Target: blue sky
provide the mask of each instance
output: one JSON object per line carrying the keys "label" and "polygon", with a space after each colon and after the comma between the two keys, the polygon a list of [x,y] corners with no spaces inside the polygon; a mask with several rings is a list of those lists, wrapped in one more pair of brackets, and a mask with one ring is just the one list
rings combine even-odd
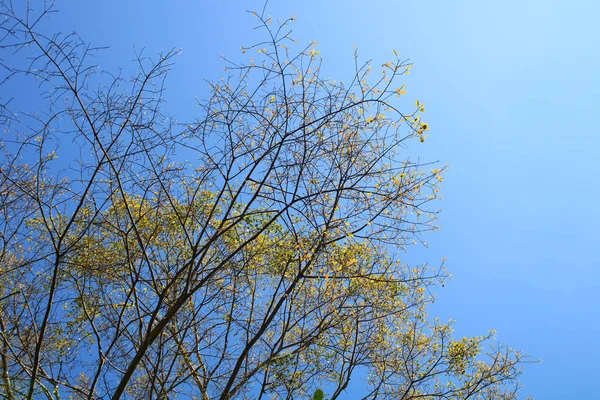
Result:
{"label": "blue sky", "polygon": [[[597,254],[600,222],[597,153],[600,144],[596,118],[600,104],[600,81],[598,77],[600,29],[596,27],[600,6],[597,1],[508,0],[491,2],[474,0],[428,1],[374,0],[368,3],[352,0],[286,2],[271,0],[267,9],[276,19],[295,15],[294,36],[302,42],[318,41],[326,75],[341,81],[352,74],[353,46],[358,46],[361,56],[377,65],[391,58],[393,48],[416,64],[404,82],[412,99],[417,98],[427,105],[425,117],[431,126],[430,139],[416,150],[423,158],[451,165],[442,189],[441,231],[429,236],[430,249],[414,248],[409,256],[413,261],[436,261],[445,256],[454,281],[437,291],[438,299],[431,314],[456,320],[457,335],[477,335],[496,328],[500,340],[541,359],[542,363],[528,366],[522,380],[525,392],[541,399],[598,398],[597,374],[600,292],[600,262]],[[60,12],[47,24],[51,30],[74,31],[95,45],[111,47],[99,56],[101,67],[115,70],[131,66],[135,47],[150,55],[176,47],[183,50],[168,82],[169,111],[183,121],[195,114],[195,97],[205,98],[207,86],[203,79],[218,80],[224,73],[220,54],[241,59],[240,46],[252,44],[257,33],[252,30],[253,20],[244,10],[262,9],[263,1],[76,1],[57,1]]]}

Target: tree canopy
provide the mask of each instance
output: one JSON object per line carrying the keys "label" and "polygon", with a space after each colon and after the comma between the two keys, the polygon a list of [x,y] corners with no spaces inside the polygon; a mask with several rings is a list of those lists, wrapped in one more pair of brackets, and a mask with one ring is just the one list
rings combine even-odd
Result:
{"label": "tree canopy", "polygon": [[320,74],[322,60],[314,42],[302,48],[290,37],[289,20],[275,21],[264,13],[254,14],[265,41],[241,50],[254,56],[247,62],[227,58],[227,77],[211,84],[196,120],[177,124],[165,110],[164,84],[177,52],[171,51],[152,58],[137,56],[138,73],[128,79],[96,68],[92,56],[96,51],[75,35],[47,34],[39,26],[53,8],[36,11],[3,0],[0,7],[2,34],[3,70],[7,79],[35,79],[45,95],[34,101],[44,107],[30,111],[13,110],[9,101],[3,98],[0,179],[0,361],[2,397],[10,399],[31,398],[141,399],[208,398],[340,398],[352,379],[365,379],[363,398],[393,399],[444,398],[515,399],[524,355],[492,340],[493,334],[455,339],[451,325],[427,317],[432,288],[446,279],[445,265],[408,265],[400,259],[409,246],[421,242],[421,234],[435,229],[436,209],[430,204],[437,198],[444,167],[411,159],[407,148],[425,141],[429,125],[422,120],[423,103],[406,104],[403,78],[413,66],[397,54],[380,68],[356,59],[355,75],[349,83],[325,79]]}

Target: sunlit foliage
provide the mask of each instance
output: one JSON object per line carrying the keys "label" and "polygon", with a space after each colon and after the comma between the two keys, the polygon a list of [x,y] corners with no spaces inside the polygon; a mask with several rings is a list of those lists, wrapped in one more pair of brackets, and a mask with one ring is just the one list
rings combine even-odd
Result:
{"label": "sunlit foliage", "polygon": [[4,398],[136,398],[308,398],[312,395],[334,399],[342,395],[352,377],[365,380],[363,397],[393,399],[426,398],[514,398],[523,355],[506,347],[486,343],[493,335],[454,339],[451,326],[426,317],[433,287],[447,277],[443,265],[408,265],[400,259],[409,246],[421,241],[421,233],[436,229],[435,201],[444,169],[409,158],[408,143],[420,147],[430,126],[422,120],[423,103],[405,101],[406,85],[398,82],[413,66],[397,54],[380,69],[355,57],[355,74],[349,82],[338,82],[321,77],[321,57],[315,42],[303,48],[290,38],[289,21],[274,21],[270,16],[254,14],[265,40],[226,61],[227,78],[212,84],[196,121],[176,125],[163,111],[163,84],[176,52],[165,53],[156,59],[138,58],[139,73],[130,79],[101,74],[91,61],[92,49],[75,36],[45,36],[36,27],[52,9],[36,12],[2,1],[3,51],[14,53],[15,64],[2,64],[7,74],[36,79],[45,94],[46,108],[4,120],[0,171],[0,330],[0,389]]}

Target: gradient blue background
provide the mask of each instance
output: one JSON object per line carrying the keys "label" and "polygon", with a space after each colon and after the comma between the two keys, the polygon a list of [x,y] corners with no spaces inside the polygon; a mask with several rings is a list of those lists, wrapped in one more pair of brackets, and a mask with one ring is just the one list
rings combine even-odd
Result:
{"label": "gradient blue background", "polygon": [[[402,82],[407,84],[408,98],[417,98],[426,104],[425,118],[431,125],[430,139],[417,150],[424,158],[451,165],[443,185],[441,231],[427,237],[431,248],[412,248],[410,260],[436,262],[444,256],[455,280],[437,291],[439,301],[432,307],[432,315],[455,319],[458,335],[477,335],[496,328],[500,340],[541,359],[541,363],[528,366],[522,378],[526,393],[542,399],[600,398],[598,383],[600,279],[598,251],[599,237],[598,130],[600,42],[600,1],[457,0],[453,1],[387,1],[311,0],[292,2],[271,0],[267,9],[274,17],[286,18],[295,13],[294,36],[302,42],[318,41],[326,75],[339,80],[348,79],[352,73],[354,45],[377,65],[391,58],[393,48],[416,63],[412,73]],[[240,45],[251,45],[259,36],[252,29],[254,21],[244,10],[262,9],[263,1],[58,1],[59,12],[45,26],[45,30],[75,31],[94,45],[111,46],[97,58],[103,69],[133,68],[134,46],[149,55],[176,47],[183,49],[168,82],[168,111],[181,120],[191,119],[196,111],[195,98],[205,98],[207,85],[203,79],[218,80],[224,73],[220,53],[241,60]]]}

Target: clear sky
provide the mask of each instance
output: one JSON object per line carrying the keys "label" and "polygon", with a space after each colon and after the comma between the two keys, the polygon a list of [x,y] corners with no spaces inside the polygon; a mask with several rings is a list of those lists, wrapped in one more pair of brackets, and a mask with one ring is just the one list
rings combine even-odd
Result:
{"label": "clear sky", "polygon": [[[525,392],[539,399],[600,398],[598,385],[600,280],[599,244],[600,196],[597,159],[600,146],[597,117],[600,104],[600,46],[600,2],[593,0],[414,1],[388,0],[306,0],[295,2],[270,0],[268,11],[277,19],[297,15],[293,33],[301,42],[318,41],[326,75],[341,81],[351,75],[353,46],[358,46],[362,56],[380,64],[389,59],[393,48],[416,63],[405,81],[409,95],[427,104],[425,118],[431,125],[430,139],[418,150],[424,158],[451,165],[443,186],[441,223],[443,229],[428,237],[430,249],[413,248],[410,259],[435,262],[445,256],[454,280],[437,292],[439,300],[431,311],[442,319],[456,318],[457,335],[477,335],[496,328],[500,340],[541,359],[542,363],[528,366],[522,380]],[[263,1],[143,1],[57,1],[60,11],[47,26],[50,30],[75,31],[95,45],[111,47],[97,59],[104,68],[130,67],[135,47],[150,55],[175,47],[183,49],[168,83],[168,111],[183,120],[195,115],[195,97],[205,98],[207,86],[203,79],[218,80],[224,73],[220,54],[241,58],[240,46],[254,43],[253,20],[245,11],[263,8]]]}

